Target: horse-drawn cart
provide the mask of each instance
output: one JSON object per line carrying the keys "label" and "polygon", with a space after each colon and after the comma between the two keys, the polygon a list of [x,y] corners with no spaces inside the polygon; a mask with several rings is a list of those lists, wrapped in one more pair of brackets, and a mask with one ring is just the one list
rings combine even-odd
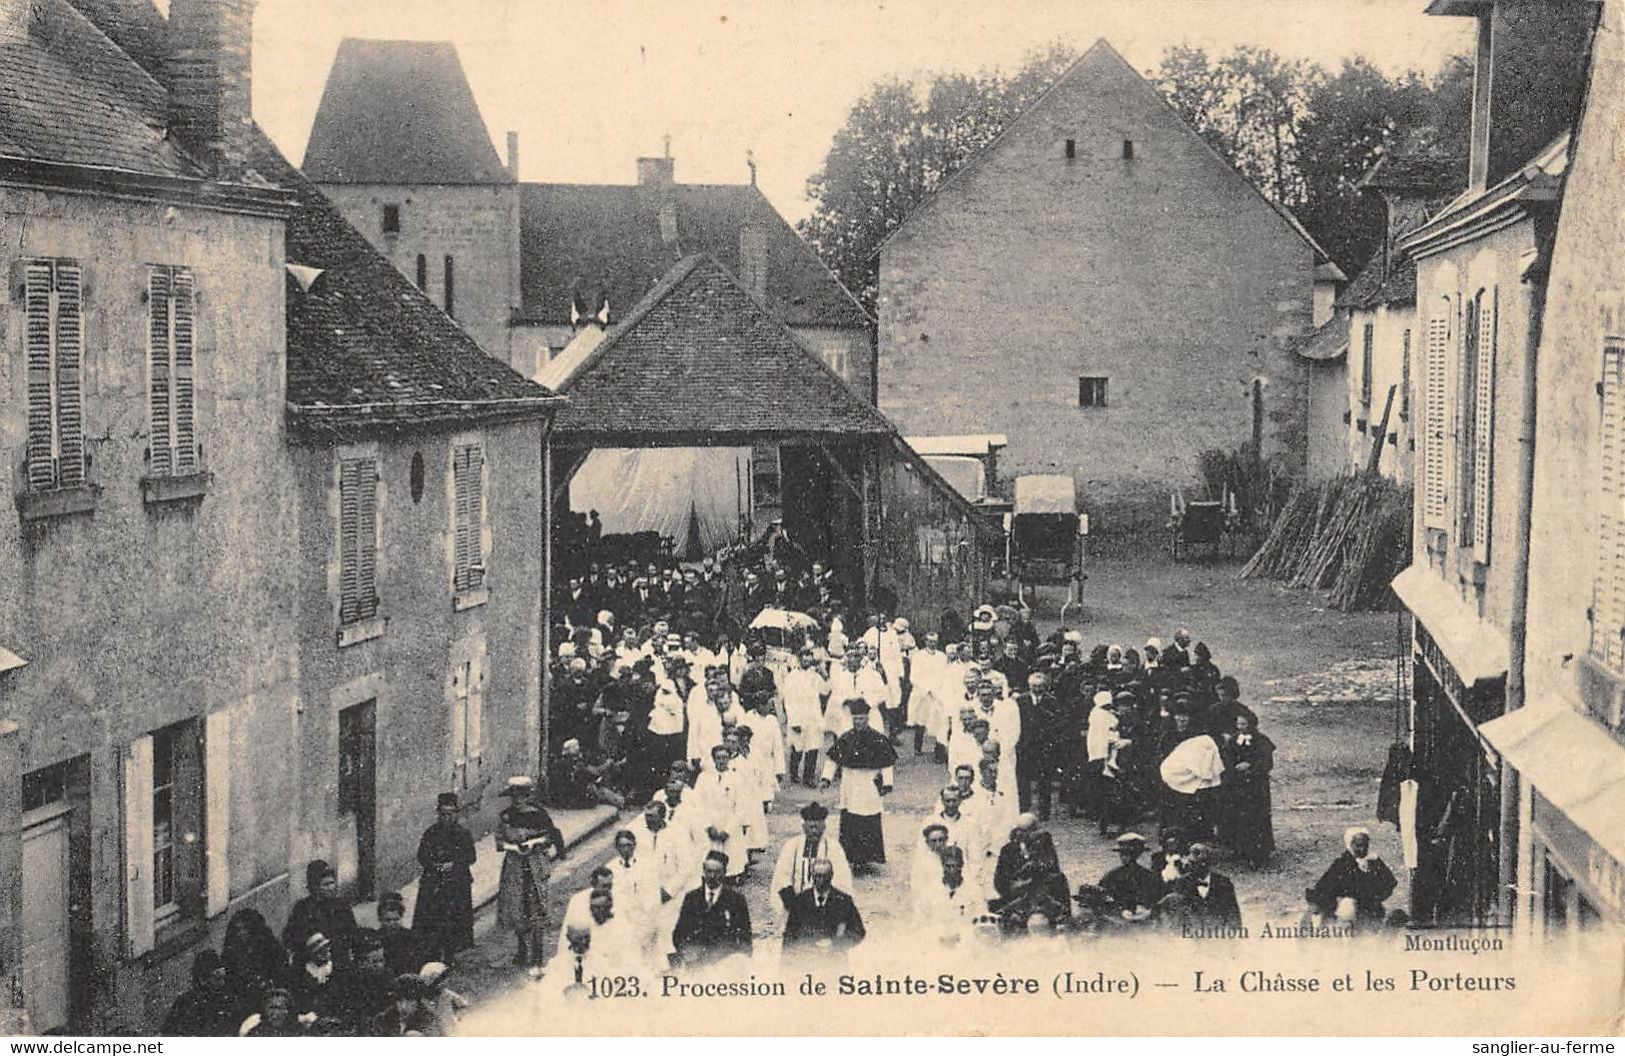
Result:
{"label": "horse-drawn cart", "polygon": [[1171,557],[1177,561],[1186,557],[1192,545],[1206,544],[1212,546],[1212,554],[1216,556],[1221,545],[1226,546],[1230,556],[1234,556],[1236,539],[1242,529],[1241,518],[1233,495],[1227,491],[1220,501],[1188,501],[1182,493],[1177,491],[1170,494],[1170,516],[1168,524]]}
{"label": "horse-drawn cart", "polygon": [[1070,589],[1061,614],[1064,621],[1066,609],[1080,601],[1089,519],[1077,512],[1074,479],[1069,475],[1028,475],[1015,479],[1013,512],[1004,516],[1006,543],[1002,574],[1012,581],[1017,602],[1026,605],[1026,590],[1044,585],[1064,585]]}

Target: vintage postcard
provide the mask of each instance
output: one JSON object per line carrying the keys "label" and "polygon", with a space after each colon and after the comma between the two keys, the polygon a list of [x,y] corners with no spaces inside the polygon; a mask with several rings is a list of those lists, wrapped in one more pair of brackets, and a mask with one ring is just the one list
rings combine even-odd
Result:
{"label": "vintage postcard", "polygon": [[1615,1035],[1625,1022],[1625,0],[727,1],[721,0],[0,0],[0,1034],[170,1038],[608,1035]]}

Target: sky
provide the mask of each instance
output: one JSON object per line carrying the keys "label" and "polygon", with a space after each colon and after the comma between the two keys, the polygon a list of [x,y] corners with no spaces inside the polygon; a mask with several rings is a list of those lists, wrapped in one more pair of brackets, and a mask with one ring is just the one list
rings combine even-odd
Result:
{"label": "sky", "polygon": [[1244,42],[1335,68],[1346,58],[1362,54],[1388,72],[1436,70],[1447,55],[1469,52],[1471,20],[1425,16],[1421,0],[782,0],[258,0],[254,46],[254,109],[259,122],[293,161],[300,162],[333,55],[343,37],[449,40],[456,45],[499,155],[510,129],[520,133],[520,178],[540,182],[632,183],[637,156],[661,154],[668,134],[679,182],[747,183],[747,152],[755,156],[761,190],[792,221],[811,211],[804,191],[853,103],[877,80],[1012,68],[1031,50],[1057,39],[1080,50],[1104,36],[1138,69],[1149,73],[1170,44],[1197,45],[1219,54]]}

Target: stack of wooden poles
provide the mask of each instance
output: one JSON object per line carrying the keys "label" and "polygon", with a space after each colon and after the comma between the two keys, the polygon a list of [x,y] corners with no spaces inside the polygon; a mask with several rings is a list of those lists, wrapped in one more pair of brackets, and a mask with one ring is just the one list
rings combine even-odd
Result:
{"label": "stack of wooden poles", "polygon": [[[1398,605],[1388,585],[1411,561],[1412,493],[1377,474],[1380,448],[1376,445],[1366,471],[1297,488],[1276,520],[1263,544],[1243,568],[1240,577],[1282,580],[1293,586],[1328,591],[1330,605],[1341,611],[1391,611]],[[1392,390],[1376,437],[1378,446],[1384,437],[1393,395]]]}

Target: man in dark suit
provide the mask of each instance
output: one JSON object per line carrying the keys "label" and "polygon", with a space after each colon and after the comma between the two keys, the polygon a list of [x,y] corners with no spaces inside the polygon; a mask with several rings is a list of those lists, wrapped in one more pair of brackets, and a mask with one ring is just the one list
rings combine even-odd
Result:
{"label": "man in dark suit", "polygon": [[682,963],[690,967],[707,965],[735,954],[751,955],[752,949],[751,922],[744,896],[724,882],[728,867],[728,855],[718,850],[707,854],[702,866],[702,885],[687,893],[683,900],[673,934],[673,944]]}
{"label": "man in dark suit", "polygon": [[844,958],[846,952],[865,938],[866,931],[852,896],[833,887],[833,863],[827,859],[817,859],[811,867],[811,886],[792,898],[783,937],[783,955],[787,958],[799,956],[827,956]]}
{"label": "man in dark suit", "polygon": [[1185,856],[1185,873],[1175,885],[1175,890],[1186,898],[1198,918],[1205,922],[1217,925],[1241,925],[1241,916],[1233,883],[1230,878],[1210,868],[1211,851],[1206,844],[1194,843]]}
{"label": "man in dark suit", "polygon": [[1009,841],[1002,846],[997,858],[994,877],[994,886],[997,896],[1002,899],[1009,898],[1013,894],[1016,875],[1031,858],[1031,841],[1037,830],[1038,819],[1029,812],[1018,816],[1009,834]]}

